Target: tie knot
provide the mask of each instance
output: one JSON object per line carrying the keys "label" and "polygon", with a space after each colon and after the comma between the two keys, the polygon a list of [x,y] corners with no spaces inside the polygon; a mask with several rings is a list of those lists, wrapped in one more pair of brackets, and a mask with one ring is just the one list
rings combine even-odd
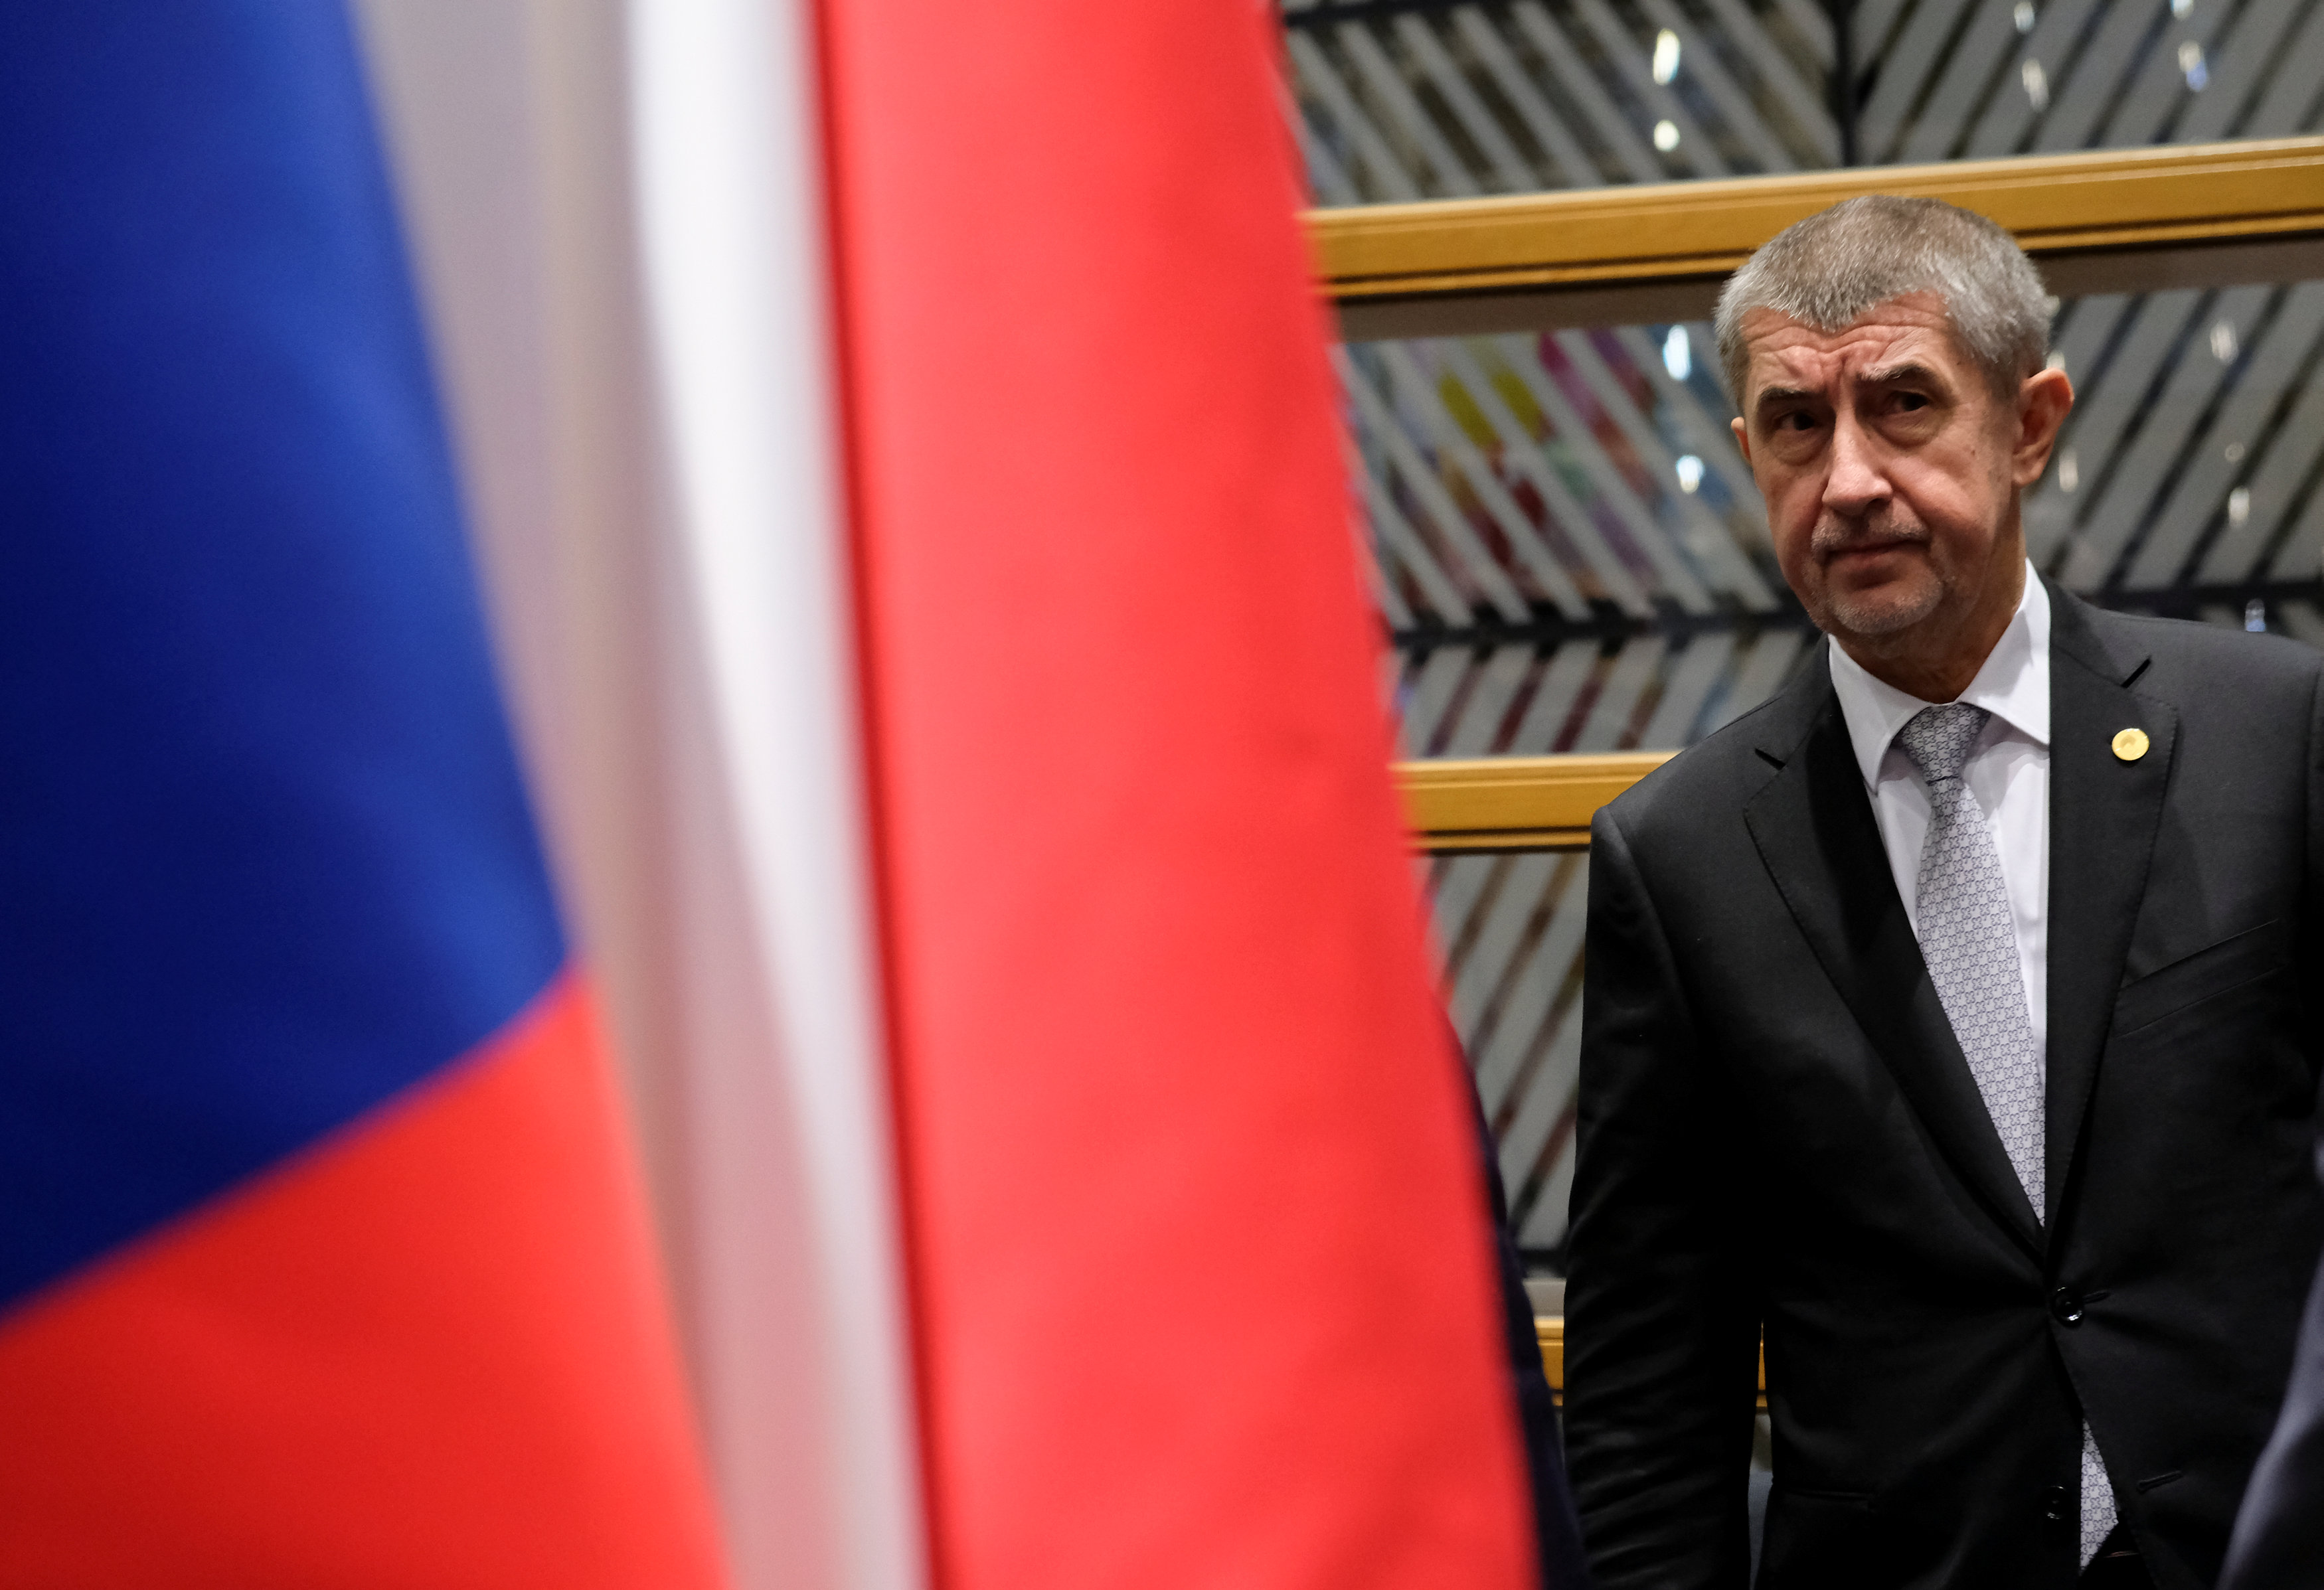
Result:
{"label": "tie knot", "polygon": [[1929,786],[1959,777],[1972,747],[1990,717],[1984,708],[1958,702],[1923,708],[1897,732],[1896,740]]}

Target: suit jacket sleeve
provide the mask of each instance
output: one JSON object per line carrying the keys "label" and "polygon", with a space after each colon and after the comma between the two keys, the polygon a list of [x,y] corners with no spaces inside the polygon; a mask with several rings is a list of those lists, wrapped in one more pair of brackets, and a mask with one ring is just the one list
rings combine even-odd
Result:
{"label": "suit jacket sleeve", "polygon": [[1566,1428],[1569,1463],[1591,1564],[1604,1590],[1743,1587],[1748,1576],[1748,1481],[1759,1319],[1741,1206],[1748,1186],[1738,1147],[1741,1129],[1695,1028],[1665,925],[1614,808],[1593,823],[1568,1296]]}

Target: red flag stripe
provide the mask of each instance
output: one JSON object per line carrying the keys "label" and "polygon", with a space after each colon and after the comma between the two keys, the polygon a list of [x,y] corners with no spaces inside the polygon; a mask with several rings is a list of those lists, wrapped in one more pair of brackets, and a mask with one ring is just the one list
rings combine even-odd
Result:
{"label": "red flag stripe", "polygon": [[939,1581],[950,1590],[1102,1585],[1518,1585],[1530,1576],[1510,1395],[1496,1356],[1476,1156],[1426,975],[1414,885],[1402,855],[1333,410],[1322,315],[1312,297],[1263,7],[1248,0],[1181,0],[1096,7],[1055,0],[824,0],[833,187],[877,831]]}
{"label": "red flag stripe", "polygon": [[429,1586],[433,1590],[706,1590],[724,1583],[708,1500],[628,1150],[586,986],[567,976],[465,1062],[316,1148],[100,1264],[0,1324],[0,1579],[14,1590]]}

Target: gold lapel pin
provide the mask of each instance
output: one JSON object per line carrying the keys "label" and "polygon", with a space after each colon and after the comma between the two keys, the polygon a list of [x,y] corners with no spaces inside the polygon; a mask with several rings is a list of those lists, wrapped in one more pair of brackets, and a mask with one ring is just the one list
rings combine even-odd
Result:
{"label": "gold lapel pin", "polygon": [[2136,761],[2145,754],[2150,745],[2149,738],[2144,731],[2135,726],[2119,731],[2111,740],[2111,748],[2115,756],[2124,762]]}

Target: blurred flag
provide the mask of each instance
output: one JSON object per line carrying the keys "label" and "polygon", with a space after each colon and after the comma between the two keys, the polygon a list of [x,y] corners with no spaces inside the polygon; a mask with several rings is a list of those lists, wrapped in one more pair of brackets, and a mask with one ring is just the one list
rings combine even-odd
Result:
{"label": "blurred flag", "polygon": [[641,1196],[583,970],[567,955],[489,665],[437,402],[345,17],[327,5],[10,6],[0,23],[0,1585],[32,1586],[712,1586],[724,1580]]}
{"label": "blurred flag", "polygon": [[[559,870],[628,1063],[724,1531],[737,1580],[757,1587],[1517,1586],[1531,1576],[1520,1459],[1461,1079],[1433,1006],[1346,500],[1268,16],[1253,0],[356,0],[374,134],[328,6],[195,3],[175,32],[84,19],[8,24],[50,56],[6,73],[11,304],[42,368],[107,382],[78,407],[13,387],[17,475],[79,463],[74,519],[34,506],[59,574],[5,592],[10,749],[38,777],[78,779],[40,812],[92,836],[80,851],[10,833],[47,893],[0,900],[47,998],[69,1006],[11,1112],[197,1136],[215,1109],[176,1031],[78,1039],[165,1007],[153,968],[257,966],[217,1047],[281,1056],[256,1097],[309,1096],[336,1023],[373,1043],[421,987],[450,1047],[60,1251],[0,1319],[0,1386],[63,1417],[134,1356],[69,1311],[95,1280],[298,1174],[421,1120],[494,1059],[560,1027],[557,942],[466,599],[451,476],[387,214],[402,216],[495,630]],[[632,1566],[599,1536],[687,1548],[682,1420],[639,1416],[621,1465],[593,1445],[592,1409],[671,1402],[667,1374],[610,1374],[588,1345],[650,1337],[641,1244],[551,1267],[593,1300],[494,1274],[480,1294],[546,1300],[573,1338],[489,1319],[341,1306],[340,1272],[256,1232],[244,1278],[279,1264],[307,1282],[267,1317],[312,1368],[273,1395],[334,1429],[326,1370],[392,1365],[407,1424],[466,1413],[534,1452],[486,1484],[447,1459],[466,1513],[540,1522],[590,1574],[475,1546],[448,1571],[361,1573],[369,1545],[266,1498],[184,1510],[217,1563],[282,1561],[279,1539],[345,1547],[337,1566],[277,1576],[297,1584],[695,1584],[709,1570]],[[397,1201],[404,1256],[493,1251],[478,1192],[447,1171]],[[374,936],[316,930],[277,896],[447,902]],[[257,1373],[189,1359],[170,1379],[204,1408],[239,1410]],[[485,1191],[572,1217],[589,1212],[504,1153]],[[300,849],[291,795],[336,803],[358,827],[337,850]],[[392,1452],[333,1479],[410,1517]],[[210,1314],[146,1294],[115,1318],[201,1334]],[[117,623],[53,593],[126,588],[143,604]],[[33,1334],[79,1378],[17,1370]],[[245,540],[290,547],[253,578],[228,554]],[[78,231],[51,215],[144,185]],[[457,1002],[406,962],[470,967]],[[574,1372],[607,1393],[567,1406],[550,1393]],[[220,877],[287,879],[254,904]]]}
{"label": "blurred flag", "polygon": [[1312,289],[1268,6],[1253,1],[829,0],[825,8],[835,246],[884,924],[937,1561],[949,1585],[1506,1586],[1532,1577],[1508,1370],[1499,1354],[1473,1131],[1425,967],[1420,910],[1387,769],[1391,754],[1349,512],[1323,311]]}

